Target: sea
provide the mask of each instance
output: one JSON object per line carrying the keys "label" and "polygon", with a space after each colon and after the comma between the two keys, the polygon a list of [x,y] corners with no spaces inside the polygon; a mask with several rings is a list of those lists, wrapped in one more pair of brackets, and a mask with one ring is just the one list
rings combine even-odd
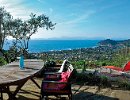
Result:
{"label": "sea", "polygon": [[[54,51],[65,50],[69,50],[83,48],[90,48],[95,47],[99,44],[97,43],[101,40],[30,40],[29,44],[29,48],[28,49],[30,53],[38,53],[43,52]],[[4,49],[7,50],[8,50],[9,46],[10,45],[5,44],[7,45],[4,45]]]}

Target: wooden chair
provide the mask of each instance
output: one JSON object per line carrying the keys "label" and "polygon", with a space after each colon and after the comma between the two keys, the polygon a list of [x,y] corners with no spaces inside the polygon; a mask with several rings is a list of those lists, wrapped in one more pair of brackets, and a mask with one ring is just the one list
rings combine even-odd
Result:
{"label": "wooden chair", "polygon": [[[44,100],[45,98],[45,96],[55,95],[53,96],[62,95],[68,95],[69,99],[72,100],[72,95],[71,86],[71,82],[70,82],[73,72],[73,67],[67,60],[65,66],[66,70],[65,68],[64,70],[61,74],[57,73],[56,74],[58,74],[60,77],[59,76],[57,80],[49,79],[45,79],[42,81],[41,90],[41,99]],[[55,74],[51,74],[54,75],[55,75]]]}
{"label": "wooden chair", "polygon": [[[61,66],[60,64],[60,67],[58,71],[56,71],[52,70],[54,71],[50,70],[50,67],[48,71],[47,69],[47,72],[44,72],[44,80],[56,80],[60,78],[60,74],[64,71],[65,71],[65,70],[67,66],[66,64],[69,62],[66,60],[64,60],[62,64]],[[59,65],[58,64],[58,66],[59,66]],[[55,68],[55,67],[54,66],[54,68]]]}
{"label": "wooden chair", "polygon": [[51,62],[48,62],[45,66],[44,71],[45,69],[45,73],[52,72],[60,72],[61,73],[63,71],[65,64],[67,61],[68,60],[64,60],[62,64],[57,64],[59,65],[55,64],[47,64]]}

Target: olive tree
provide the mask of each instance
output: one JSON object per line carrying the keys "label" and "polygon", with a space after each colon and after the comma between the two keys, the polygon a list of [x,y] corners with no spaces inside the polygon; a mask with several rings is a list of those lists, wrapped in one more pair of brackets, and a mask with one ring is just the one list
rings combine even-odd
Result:
{"label": "olive tree", "polygon": [[27,54],[28,47],[30,38],[31,38],[31,36],[37,32],[39,28],[43,28],[47,30],[50,29],[54,29],[54,25],[56,25],[52,23],[47,16],[43,14],[38,16],[36,16],[36,14],[31,13],[30,17],[29,19],[24,21],[21,19],[12,19],[14,18],[10,15],[11,14],[7,12],[3,9],[5,8],[0,8],[0,50],[2,54],[3,54],[6,59],[7,62],[10,62],[9,57],[10,56],[6,56],[10,54],[10,51],[8,54],[3,52],[3,48],[4,42],[7,36],[12,36],[13,38],[13,45],[10,47],[11,51],[10,49],[11,53],[13,50],[13,56],[14,54],[13,60],[15,60],[17,55],[18,55],[18,52],[21,52],[25,54],[25,53]]}
{"label": "olive tree", "polygon": [[16,19],[12,22],[13,30],[12,28],[12,33],[10,34],[15,40],[15,44],[17,44],[17,47],[21,49],[20,50],[24,53],[27,51],[29,43],[29,41],[32,35],[36,33],[37,32],[39,28],[44,28],[48,30],[48,29],[52,29],[50,30],[54,29],[54,25],[56,25],[52,23],[49,19],[49,18],[42,14],[43,15],[36,16],[36,14],[31,14],[30,17],[31,18],[25,21],[20,20],[22,19]]}

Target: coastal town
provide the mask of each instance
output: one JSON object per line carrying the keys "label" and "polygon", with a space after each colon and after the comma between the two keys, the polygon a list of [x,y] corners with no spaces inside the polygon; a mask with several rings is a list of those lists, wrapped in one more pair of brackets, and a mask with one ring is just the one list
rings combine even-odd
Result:
{"label": "coastal town", "polygon": [[[91,48],[85,48],[69,50],[53,51],[44,52],[38,53],[31,53],[30,56],[34,58],[40,58],[44,60],[44,61],[51,60],[60,61],[61,59],[61,61],[65,59],[67,59],[73,62],[84,62],[86,63],[86,67],[90,67],[88,66],[94,67],[95,65],[95,67],[99,66],[112,64],[112,62],[109,61],[113,61],[114,66],[115,65],[118,66],[122,66],[122,65],[125,61],[126,63],[129,56],[128,53],[129,55],[130,50],[129,45],[125,45],[128,44],[130,40],[125,40],[118,44],[113,44],[113,41],[116,42],[113,40],[106,39],[108,40],[106,40],[100,41],[97,47]],[[122,56],[122,60],[118,60],[120,59],[120,56]]]}

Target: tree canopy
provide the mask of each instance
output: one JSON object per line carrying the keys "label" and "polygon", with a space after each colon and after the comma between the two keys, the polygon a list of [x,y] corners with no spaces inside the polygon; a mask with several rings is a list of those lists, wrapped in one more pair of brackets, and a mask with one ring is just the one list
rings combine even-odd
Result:
{"label": "tree canopy", "polygon": [[30,17],[29,19],[24,21],[21,19],[14,19],[12,15],[4,9],[5,8],[0,7],[0,51],[3,55],[8,63],[9,61],[10,63],[9,56],[6,56],[10,53],[5,53],[3,49],[4,42],[8,35],[9,36],[13,37],[13,45],[9,48],[14,51],[16,52],[14,53],[17,53],[14,58],[13,56],[12,58],[15,59],[17,55],[18,54],[18,52],[22,51],[22,53],[23,53],[27,52],[30,38],[31,38],[31,36],[37,32],[39,28],[47,29],[45,30],[52,29],[50,30],[54,29],[55,23],[53,25],[52,21],[50,21],[49,17],[45,16],[47,15],[42,14],[38,16],[37,15],[32,13],[31,12]]}

